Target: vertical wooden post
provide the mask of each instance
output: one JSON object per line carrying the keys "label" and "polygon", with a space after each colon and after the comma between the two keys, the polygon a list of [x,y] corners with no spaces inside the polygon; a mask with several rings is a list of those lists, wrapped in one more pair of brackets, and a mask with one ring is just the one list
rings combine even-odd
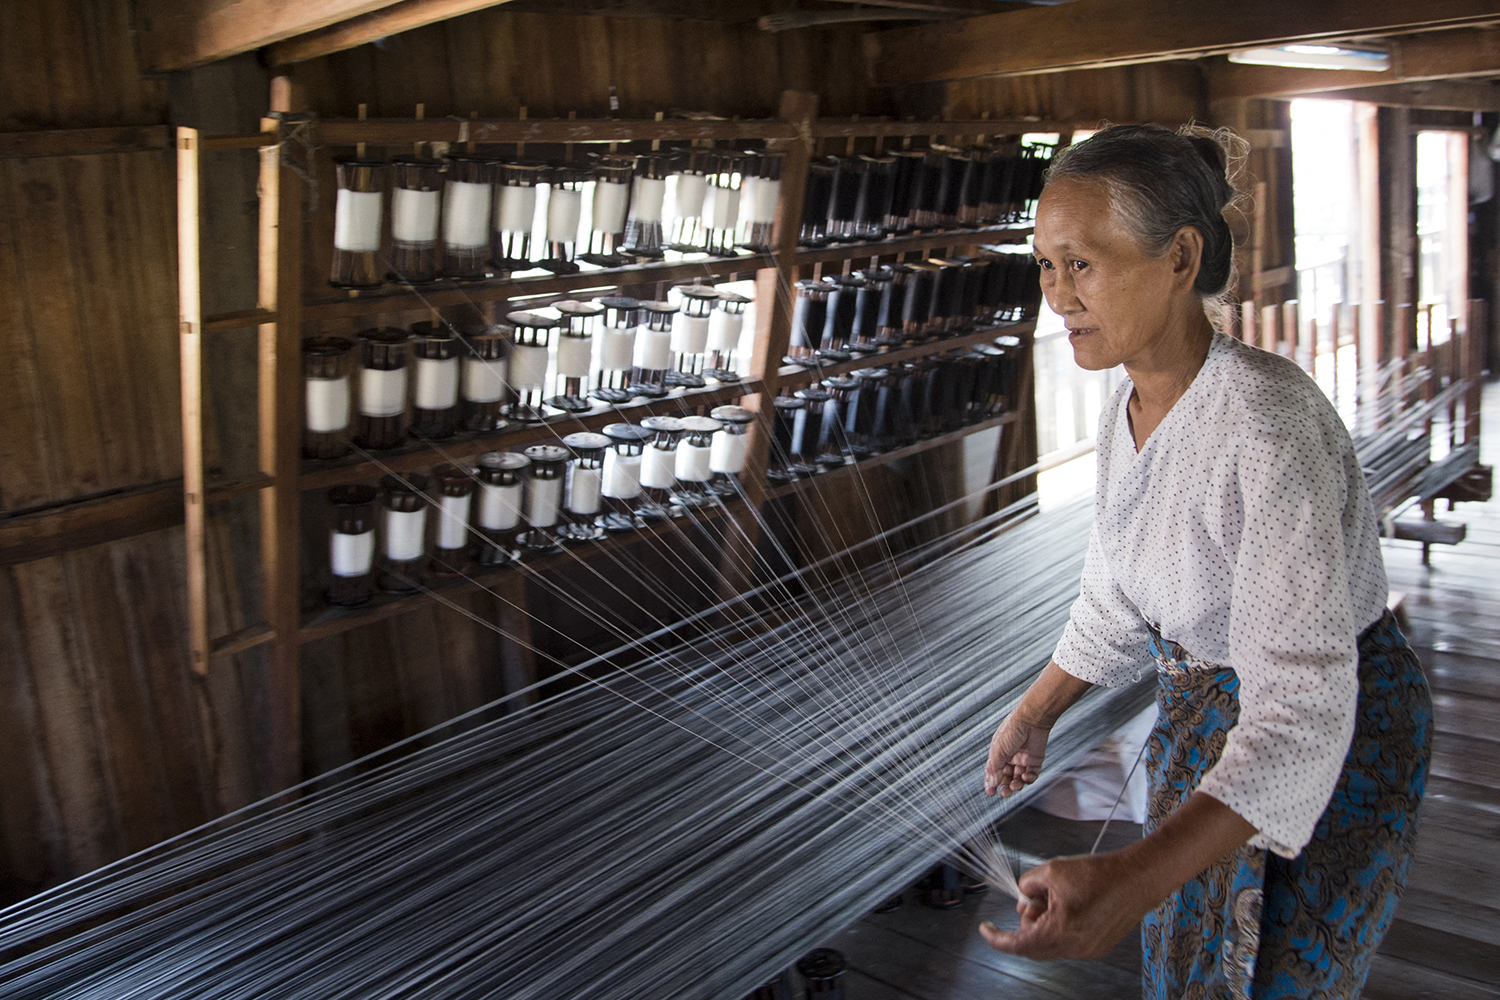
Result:
{"label": "vertical wooden post", "polygon": [[1241,320],[1239,333],[1240,339],[1246,343],[1254,345],[1259,344],[1257,321],[1256,323],[1257,312],[1256,303],[1252,300],[1245,300],[1240,303]]}
{"label": "vertical wooden post", "polygon": [[177,135],[179,347],[180,357],[184,513],[190,656],[192,670],[206,676],[209,660],[206,553],[206,519],[204,484],[202,366],[202,321],[199,212],[200,147],[198,130],[179,126]]}
{"label": "vertical wooden post", "polygon": [[[259,307],[276,315],[276,321],[259,326],[259,465],[273,482],[261,494],[262,565],[266,591],[265,616],[276,634],[270,645],[267,685],[269,774],[271,790],[282,790],[300,781],[301,772],[300,644],[299,470],[301,439],[301,332],[304,183],[282,160],[296,153],[288,148],[289,132],[279,120],[264,119],[261,130],[278,135],[279,144],[262,148],[259,183],[260,205]],[[285,105],[291,105],[290,94],[284,94]]]}
{"label": "vertical wooden post", "polygon": [[1273,305],[1268,305],[1261,308],[1261,319],[1260,328],[1261,342],[1260,346],[1265,350],[1274,353],[1278,353],[1280,307]]}
{"label": "vertical wooden post", "polygon": [[797,275],[796,257],[808,165],[812,150],[811,124],[817,116],[818,94],[788,90],[783,93],[777,117],[797,128],[799,138],[773,141],[767,145],[785,150],[774,243],[774,267],[760,269],[756,276],[756,327],[752,351],[752,376],[760,380],[762,389],[745,403],[758,414],[752,429],[742,481],[749,509],[736,516],[741,529],[730,538],[720,565],[724,599],[753,583],[746,570],[753,567],[759,534],[759,512],[765,497],[765,471],[768,464],[774,410],[772,403],[780,388],[779,370],[789,345],[794,288]]}
{"label": "vertical wooden post", "polygon": [[[1299,363],[1303,363],[1302,356],[1303,345],[1301,340],[1299,318],[1299,300],[1292,299],[1281,303],[1282,317],[1282,340],[1286,343],[1288,356]],[[1315,366],[1315,360],[1317,345],[1315,337],[1311,343],[1312,356],[1305,364],[1310,372]]]}

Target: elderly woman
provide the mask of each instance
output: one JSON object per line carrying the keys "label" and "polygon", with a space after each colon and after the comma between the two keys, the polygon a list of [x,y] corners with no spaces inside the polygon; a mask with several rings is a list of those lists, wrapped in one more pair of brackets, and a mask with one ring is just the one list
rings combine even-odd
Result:
{"label": "elderly woman", "polygon": [[1109,128],[1058,155],[1039,206],[1034,244],[1048,303],[1065,321],[1078,364],[1089,371],[1123,365],[1128,376],[1100,416],[1095,524],[1078,597],[1053,659],[994,736],[984,777],[986,793],[1011,794],[1037,778],[1052,725],[1089,686],[1126,684],[1155,662],[1160,713],[1146,750],[1151,797],[1144,839],[1112,854],[1054,859],[1022,876],[1019,930],[980,929],[993,948],[1031,957],[1099,957],[1140,922],[1147,997],[1353,997],[1362,986],[1407,876],[1430,747],[1430,696],[1420,666],[1390,614],[1375,515],[1347,430],[1316,384],[1292,362],[1215,332],[1209,318],[1231,280],[1233,241],[1223,213],[1235,196],[1217,138],[1146,126]]}

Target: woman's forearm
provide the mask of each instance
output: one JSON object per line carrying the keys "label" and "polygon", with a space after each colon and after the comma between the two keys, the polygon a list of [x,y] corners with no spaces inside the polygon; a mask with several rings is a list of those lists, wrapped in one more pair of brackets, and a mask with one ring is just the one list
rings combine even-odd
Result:
{"label": "woman's forearm", "polygon": [[1054,662],[1050,662],[1027,690],[1016,710],[1017,714],[1028,723],[1045,728],[1051,728],[1060,716],[1080,698],[1092,685],[1066,672]]}

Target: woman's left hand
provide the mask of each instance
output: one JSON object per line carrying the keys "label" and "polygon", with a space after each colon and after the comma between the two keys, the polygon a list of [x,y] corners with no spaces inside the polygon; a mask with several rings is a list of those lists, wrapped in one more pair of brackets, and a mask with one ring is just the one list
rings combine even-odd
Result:
{"label": "woman's left hand", "polygon": [[1016,931],[1002,931],[987,921],[979,926],[982,936],[995,950],[1035,959],[1072,958],[1099,959],[1139,923],[1149,908],[1133,892],[1132,879],[1112,854],[1056,858],[1024,874],[1019,880],[1022,893],[1036,904],[1017,903],[1022,922]]}

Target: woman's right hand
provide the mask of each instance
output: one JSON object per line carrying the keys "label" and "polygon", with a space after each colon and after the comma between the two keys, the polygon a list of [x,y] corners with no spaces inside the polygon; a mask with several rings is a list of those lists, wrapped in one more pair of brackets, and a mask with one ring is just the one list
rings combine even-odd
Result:
{"label": "woman's right hand", "polygon": [[1005,798],[1037,780],[1043,763],[1051,727],[1025,721],[1019,709],[1010,714],[997,729],[992,739],[984,775],[985,795],[992,796],[998,791]]}

